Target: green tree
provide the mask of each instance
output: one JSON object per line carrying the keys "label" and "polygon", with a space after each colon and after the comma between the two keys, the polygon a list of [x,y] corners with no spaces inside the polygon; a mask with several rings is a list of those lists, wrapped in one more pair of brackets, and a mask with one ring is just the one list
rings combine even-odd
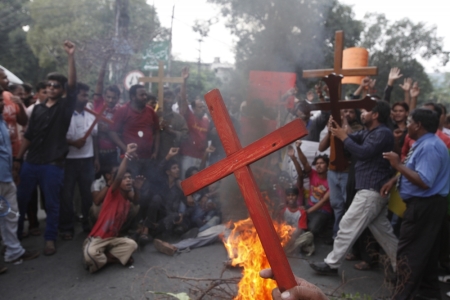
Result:
{"label": "green tree", "polygon": [[345,46],[354,46],[359,40],[360,34],[363,29],[362,22],[354,19],[351,7],[342,4],[337,1],[319,0],[306,1],[296,0],[275,1],[271,0],[251,0],[247,1],[231,0],[208,0],[222,6],[222,14],[228,18],[228,26],[239,39],[236,46],[236,68],[243,71],[244,77],[248,77],[248,70],[258,70],[292,72],[296,72],[301,90],[305,90],[304,82],[309,88],[316,80],[306,81],[301,79],[303,69],[312,69],[321,68],[333,65],[334,34],[335,30],[340,29],[346,30]]}
{"label": "green tree", "polygon": [[147,5],[145,0],[81,0],[77,1],[67,0],[35,0],[30,3],[30,14],[32,21],[31,27],[27,36],[27,40],[38,59],[40,67],[55,66],[58,71],[64,71],[66,64],[66,57],[62,51],[61,44],[66,38],[75,42],[77,46],[77,58],[79,79],[94,85],[101,64],[108,53],[113,53],[109,70],[114,83],[121,82],[125,73],[131,69],[139,66],[143,51],[147,48],[153,40],[166,32],[161,29],[154,7]]}
{"label": "green tree", "polygon": [[[449,57],[449,53],[443,51],[443,38],[437,36],[436,31],[436,27],[428,27],[423,23],[415,23],[408,19],[404,19],[393,22],[388,20],[384,14],[379,14],[371,13],[364,17],[365,26],[362,34],[360,46],[368,49],[370,56],[370,65],[378,66],[378,75],[376,85],[377,93],[381,95],[387,82],[389,72],[392,67],[400,67],[404,79],[408,77],[419,82],[421,93],[419,98],[419,102],[427,101],[431,95],[433,87],[423,67],[417,59],[419,57],[424,59],[439,58],[443,65],[447,64]],[[392,101],[403,101],[403,92],[399,87],[393,90]]]}
{"label": "green tree", "polygon": [[30,1],[26,0],[5,0],[0,3],[0,41],[1,39],[0,47],[1,59],[0,64],[14,73],[20,78],[26,82],[34,83],[42,78],[43,74],[46,70],[40,69],[37,60],[26,41],[26,37],[27,33],[21,28],[31,23],[27,5]]}

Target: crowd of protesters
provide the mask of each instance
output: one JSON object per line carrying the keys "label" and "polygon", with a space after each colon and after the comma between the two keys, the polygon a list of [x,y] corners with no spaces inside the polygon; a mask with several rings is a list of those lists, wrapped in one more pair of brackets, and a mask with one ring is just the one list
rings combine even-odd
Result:
{"label": "crowd of protesters", "polygon": [[[158,107],[157,100],[143,85],[132,85],[128,92],[129,101],[124,102],[123,92],[117,85],[103,86],[108,58],[104,60],[94,89],[77,79],[75,59],[76,46],[67,40],[63,45],[68,57],[68,76],[52,72],[33,89],[29,84],[10,84],[4,70],[0,70],[0,159],[0,195],[11,209],[0,220],[5,262],[16,264],[39,257],[40,251],[23,249],[21,240],[31,235],[44,237],[43,255],[50,256],[57,252],[56,241],[72,240],[78,232],[77,220],[81,222],[81,230],[88,235],[82,246],[86,268],[93,273],[108,263],[133,264],[132,254],[138,247],[153,243],[159,251],[173,255],[180,246],[164,242],[165,237],[195,238],[198,234],[222,223],[220,181],[190,196],[184,196],[180,182],[226,156],[204,102],[199,98],[188,101],[186,89],[190,69],[182,69],[183,84],[175,89],[164,88],[162,107]],[[430,299],[440,299],[438,266],[450,273],[450,249],[448,216],[450,128],[445,106],[430,101],[418,108],[419,84],[406,77],[401,85],[405,97],[392,104],[391,95],[395,82],[402,77],[398,68],[392,68],[382,98],[373,93],[374,80],[367,77],[349,98],[358,99],[370,94],[375,104],[372,110],[346,109],[341,111],[341,120],[334,120],[328,111],[312,113],[307,101],[298,99],[294,88],[279,99],[284,104],[295,98],[285,111],[290,115],[285,119],[301,118],[308,130],[308,136],[254,165],[257,183],[272,201],[274,219],[288,223],[296,230],[287,251],[302,251],[312,256],[318,237],[334,248],[323,261],[310,264],[318,274],[336,274],[343,260],[360,260],[354,265],[357,270],[368,270],[380,261],[383,254],[387,255],[391,281],[395,284],[393,299],[412,299],[418,295]],[[276,119],[276,112],[259,100],[252,99],[242,102],[235,96],[229,96],[226,102],[231,119],[244,145],[268,133],[284,122]],[[324,152],[331,146],[332,152],[336,140],[341,140],[345,151],[345,167],[336,167]],[[395,190],[407,207],[402,214],[388,212],[388,201]],[[307,159],[301,141],[315,142],[319,155]],[[320,103],[328,100],[328,89],[317,84],[315,92]],[[39,225],[38,206],[46,211],[45,227]],[[78,189],[80,209],[75,209],[76,189]],[[313,92],[306,95],[308,101],[315,101]],[[0,264],[0,274],[8,269]],[[269,270],[261,274],[270,278]]]}

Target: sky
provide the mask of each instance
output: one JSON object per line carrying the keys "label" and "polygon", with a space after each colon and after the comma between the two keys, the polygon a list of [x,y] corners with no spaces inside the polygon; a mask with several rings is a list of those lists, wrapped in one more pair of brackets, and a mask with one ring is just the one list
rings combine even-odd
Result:
{"label": "sky", "polygon": [[[178,59],[188,61],[197,61],[199,56],[199,34],[192,31],[195,20],[204,21],[212,18],[219,21],[211,26],[209,34],[201,44],[201,62],[212,62],[216,56],[223,62],[234,63],[234,46],[237,40],[225,26],[226,20],[221,16],[219,7],[204,0],[148,0],[147,3],[155,5],[161,24],[165,27],[170,27],[173,6],[175,5],[175,11],[173,25],[173,43],[172,54]],[[357,19],[362,19],[367,12],[373,12],[384,13],[388,19],[393,21],[408,18],[415,22],[424,22],[428,26],[436,25],[438,36],[444,37],[445,50],[450,52],[450,20],[448,16],[450,9],[450,0],[379,0],[375,1],[359,0],[340,0],[345,4],[352,5]],[[450,72],[450,62],[444,67],[437,66],[437,61],[421,61],[427,72]]]}

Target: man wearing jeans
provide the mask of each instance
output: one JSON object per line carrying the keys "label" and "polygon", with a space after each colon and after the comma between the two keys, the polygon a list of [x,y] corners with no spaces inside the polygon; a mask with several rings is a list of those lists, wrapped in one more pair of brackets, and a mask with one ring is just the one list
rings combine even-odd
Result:
{"label": "man wearing jeans", "polygon": [[58,230],[60,203],[60,192],[62,187],[64,174],[64,163],[68,150],[66,135],[75,108],[76,98],[76,75],[74,55],[75,45],[68,40],[64,44],[64,49],[68,55],[69,73],[68,81],[62,74],[50,73],[47,77],[47,85],[48,99],[42,103],[36,105],[31,115],[28,127],[23,140],[22,145],[16,160],[21,161],[28,149],[25,161],[22,166],[20,174],[20,182],[17,194],[20,212],[19,225],[17,233],[20,239],[22,236],[25,214],[34,189],[39,185],[44,195],[47,217],[44,237],[46,242],[44,251],[44,255],[52,255],[56,253],[55,242]]}
{"label": "man wearing jeans", "polygon": [[388,160],[394,169],[399,172],[401,176],[396,176],[383,186],[382,193],[387,193],[397,183],[400,194],[406,205],[400,232],[397,256],[397,280],[392,299],[398,300],[417,299],[441,299],[440,288],[438,278],[438,262],[441,238],[440,231],[445,221],[447,210],[447,196],[449,192],[450,162],[448,151],[443,141],[435,135],[439,125],[439,119],[435,111],[423,108],[413,111],[407,126],[409,136],[416,141],[412,146],[403,165],[396,153],[392,152],[383,153],[384,158]]}
{"label": "man wearing jeans", "polygon": [[356,180],[356,187],[358,191],[354,198],[352,203],[342,219],[340,225],[340,229],[334,241],[333,250],[328,255],[323,262],[310,263],[311,268],[320,274],[336,274],[344,256],[365,228],[369,227],[374,236],[383,248],[390,259],[392,266],[395,270],[396,263],[397,239],[387,218],[387,212],[388,194],[381,195],[380,191],[383,185],[388,182],[392,172],[389,163],[383,159],[382,153],[392,151],[394,146],[394,138],[390,129],[385,125],[390,116],[390,107],[388,103],[377,99],[377,103],[371,112],[363,110],[361,118],[367,129],[347,136],[346,129],[341,127],[333,120],[330,130],[333,135],[342,140],[346,149],[359,160],[355,164]]}

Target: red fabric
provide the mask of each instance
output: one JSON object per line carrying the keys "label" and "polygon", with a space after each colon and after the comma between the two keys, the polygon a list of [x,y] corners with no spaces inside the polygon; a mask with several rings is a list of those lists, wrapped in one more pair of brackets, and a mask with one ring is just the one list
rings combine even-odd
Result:
{"label": "red fabric", "polygon": [[[115,150],[116,146],[114,142],[110,139],[107,133],[101,133],[100,131],[99,136],[99,150]],[[98,113],[102,110],[105,103],[104,98],[100,96],[94,100],[93,107],[94,105],[94,111]],[[119,104],[118,104],[112,108],[107,107],[104,111],[103,114],[104,117],[110,120],[112,120],[115,113],[119,106]],[[110,124],[101,121],[98,123],[102,123],[110,128]]]}
{"label": "red fabric", "polygon": [[201,159],[207,146],[207,135],[209,127],[209,119],[205,116],[200,119],[195,116],[189,108],[184,115],[188,126],[189,131],[189,135],[188,139],[183,142],[181,146],[181,154],[183,155]]}
{"label": "red fabric", "polygon": [[305,230],[308,228],[307,225],[307,214],[305,210],[299,207],[293,209],[288,207],[285,207],[281,212],[281,218],[285,220],[285,222],[288,217],[289,219],[288,215],[295,218],[299,215],[300,215],[298,219],[297,226],[297,228]]}
{"label": "red fabric", "polygon": [[20,112],[19,106],[11,100],[12,94],[6,91],[3,91],[4,106],[3,115],[4,120],[7,125],[9,132],[12,148],[12,153],[14,157],[18,154],[21,145],[21,141],[18,124],[17,123],[17,116]]}
{"label": "red fabric", "polygon": [[91,237],[99,237],[103,239],[113,237],[117,237],[121,228],[125,222],[127,218],[129,212],[130,206],[130,202],[125,199],[121,194],[119,187],[114,191],[110,188],[109,188],[105,197],[98,219],[94,226],[89,235]]}
{"label": "red fabric", "polygon": [[[320,178],[316,170],[312,169],[310,175],[309,174],[310,184],[310,188],[308,202],[309,207],[311,207],[315,205],[326,193],[329,189],[327,179],[324,179]],[[329,201],[328,201],[318,210],[321,210],[327,212],[331,214],[332,213],[332,209]]]}
{"label": "red fabric", "polygon": [[[409,151],[413,144],[414,144],[415,140],[411,139],[408,134],[405,136],[405,140],[403,146],[401,150],[401,160],[403,163]],[[440,130],[439,129],[436,133],[436,137],[437,135],[445,144],[450,151],[450,137],[449,137],[444,133]]]}
{"label": "red fabric", "polygon": [[[111,130],[115,131],[120,135],[121,133],[124,144],[135,143],[138,145],[137,154],[139,158],[146,159],[151,158],[153,143],[153,136],[156,131],[160,129],[158,116],[151,107],[145,106],[141,113],[132,108],[130,102],[117,109],[113,117],[114,124],[111,126]],[[142,136],[138,136],[141,131]]]}

